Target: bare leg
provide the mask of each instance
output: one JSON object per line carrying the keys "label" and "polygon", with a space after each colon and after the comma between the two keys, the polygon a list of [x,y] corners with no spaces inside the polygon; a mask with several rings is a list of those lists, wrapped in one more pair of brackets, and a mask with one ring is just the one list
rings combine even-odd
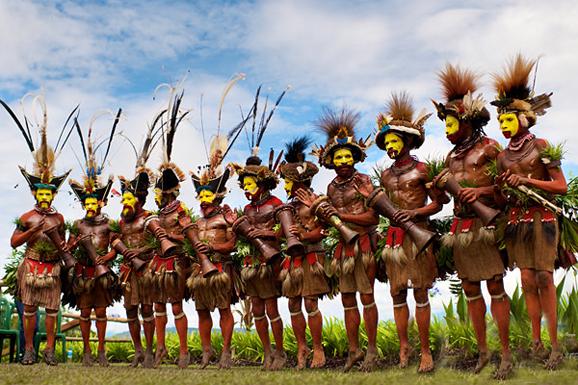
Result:
{"label": "bare leg", "polygon": [[208,310],[197,310],[199,318],[199,332],[201,340],[202,350],[203,348],[202,360],[200,365],[201,369],[205,368],[209,363],[211,356],[211,331],[213,324],[211,315]]}
{"label": "bare leg", "polygon": [[360,315],[357,306],[356,293],[343,293],[341,294],[344,311],[345,324],[349,347],[349,353],[347,361],[344,367],[345,372],[349,371],[353,366],[357,362],[364,358],[364,354],[359,347],[359,335]]}
{"label": "bare leg", "polygon": [[106,355],[105,342],[107,322],[106,307],[95,308],[96,319],[96,323],[98,342],[98,362],[100,366],[107,367],[109,364]]}
{"label": "bare leg", "polygon": [[377,350],[376,345],[378,318],[378,313],[373,293],[371,294],[361,294],[360,298],[363,305],[363,314],[365,326],[368,338],[368,346],[364,361],[361,369],[366,372],[371,371],[375,368],[377,360]]}
{"label": "bare leg", "polygon": [[36,356],[34,350],[34,342],[33,338],[36,325],[37,307],[28,305],[24,305],[24,321],[23,323],[25,339],[25,353],[21,362],[24,365],[30,365],[36,363]]}
{"label": "bare leg", "polygon": [[[155,319],[152,305],[147,305],[141,304],[141,313],[143,320],[143,326],[146,345],[146,350],[144,356],[143,367],[148,368],[153,368],[154,366],[153,342],[155,331]],[[139,343],[140,341],[140,327],[139,329]],[[142,345],[141,347],[141,354],[142,352]]]}
{"label": "bare leg", "polygon": [[407,368],[409,361],[409,344],[408,331],[409,309],[407,303],[407,290],[404,290],[397,294],[392,294],[394,318],[400,343],[400,351],[399,356],[400,362],[399,364],[400,368]]}
{"label": "bare leg", "polygon": [[44,352],[44,359],[47,364],[51,366],[54,366],[58,364],[54,353],[55,345],[56,321],[59,310],[53,309],[46,309],[46,316],[45,320],[46,332],[47,339],[46,348]]}
{"label": "bare leg", "polygon": [[494,376],[497,379],[502,380],[507,378],[513,370],[513,364],[509,344],[510,301],[504,289],[503,279],[496,280],[487,281],[488,290],[491,296],[491,311],[494,319],[497,325],[502,349],[502,355],[500,365]]}
{"label": "bare leg", "polygon": [[269,327],[265,312],[265,301],[257,297],[251,297],[252,309],[255,325],[256,330],[259,337],[262,343],[264,352],[263,369],[266,370],[270,369],[272,361],[272,352],[270,339],[269,334]]}
{"label": "bare leg", "polygon": [[491,356],[487,346],[486,333],[486,323],[485,319],[486,307],[481,291],[480,282],[474,282],[463,280],[462,282],[462,286],[466,296],[469,315],[472,321],[478,344],[479,354],[479,359],[473,373],[479,373],[488,363]]}
{"label": "bare leg", "polygon": [[283,323],[279,314],[277,298],[270,298],[265,300],[266,312],[270,322],[272,331],[275,341],[275,351],[273,355],[273,361],[271,367],[272,370],[277,370],[283,368],[285,365],[287,357],[284,348]]}
{"label": "bare leg", "polygon": [[326,360],[324,350],[322,343],[323,336],[322,333],[322,326],[323,320],[322,315],[318,308],[318,298],[305,298],[305,307],[308,314],[308,323],[313,342],[313,356],[310,368],[321,368],[325,366]]}
{"label": "bare leg", "polygon": [[167,354],[167,350],[165,344],[165,336],[167,320],[166,304],[162,303],[154,303],[155,313],[155,327],[157,339],[157,348],[154,363],[154,367],[159,367],[162,361]]}
{"label": "bare leg", "polygon": [[91,322],[90,318],[91,314],[91,308],[83,308],[80,312],[80,327],[83,344],[84,351],[83,352],[83,366],[92,366],[92,362],[90,342],[90,336]]}
{"label": "bare leg", "polygon": [[223,309],[219,309],[220,317],[220,325],[221,331],[223,338],[223,348],[219,364],[219,369],[227,369],[231,368],[232,364],[231,353],[231,341],[233,332],[234,324],[234,319],[230,307],[228,307]]}
{"label": "bare leg", "polygon": [[433,358],[431,354],[429,339],[431,308],[429,302],[428,289],[414,289],[414,296],[416,303],[415,315],[418,328],[421,351],[421,357],[418,372],[423,373],[431,372],[434,368]]}
{"label": "bare leg", "polygon": [[536,275],[536,280],[538,285],[541,307],[547,322],[548,334],[549,334],[552,350],[545,367],[550,370],[556,370],[564,358],[559,347],[557,333],[557,305],[556,288],[554,284],[552,272],[544,271],[538,271]]}
{"label": "bare leg", "polygon": [[309,351],[306,340],[306,322],[301,307],[301,297],[296,297],[292,298],[289,298],[289,309],[291,316],[292,327],[296,338],[298,351],[297,354],[297,369],[301,370],[305,368],[307,363],[307,358]]}
{"label": "bare leg", "polygon": [[141,329],[140,324],[138,317],[138,307],[136,306],[125,307],[127,316],[129,332],[135,349],[134,358],[130,366],[133,367],[137,367],[144,359],[140,334]]}
{"label": "bare leg", "polygon": [[[183,310],[182,306],[182,302],[176,302],[172,304],[172,310],[174,317],[175,325],[179,339],[179,357],[178,364],[179,368],[183,369],[187,367],[189,363],[190,359],[188,348],[187,340],[188,330],[188,321],[186,315]],[[210,333],[209,335],[209,346],[210,344]]]}

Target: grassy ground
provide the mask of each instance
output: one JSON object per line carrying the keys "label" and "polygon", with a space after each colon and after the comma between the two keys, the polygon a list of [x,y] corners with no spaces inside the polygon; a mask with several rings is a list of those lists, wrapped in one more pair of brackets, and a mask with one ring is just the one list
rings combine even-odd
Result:
{"label": "grassy ground", "polygon": [[[417,375],[415,366],[405,370],[390,368],[370,373],[353,372],[345,374],[337,370],[297,371],[290,369],[278,372],[263,372],[257,367],[239,367],[226,371],[219,371],[213,367],[203,370],[198,370],[193,366],[186,370],[179,370],[172,366],[165,366],[156,370],[132,369],[123,364],[116,364],[108,368],[85,368],[77,364],[62,364],[55,368],[40,364],[28,366],[1,364],[0,369],[0,384],[71,384],[143,385],[176,384],[180,385],[191,384],[228,384],[296,384],[319,385],[362,384],[366,385],[399,384],[425,385],[478,384],[490,385],[498,382],[490,380],[492,369],[488,367],[479,375],[473,375],[468,372],[443,368],[430,375]],[[514,376],[505,383],[513,385],[524,384],[577,384],[577,362],[572,360],[565,363],[559,371],[549,372],[537,367],[517,368]]]}

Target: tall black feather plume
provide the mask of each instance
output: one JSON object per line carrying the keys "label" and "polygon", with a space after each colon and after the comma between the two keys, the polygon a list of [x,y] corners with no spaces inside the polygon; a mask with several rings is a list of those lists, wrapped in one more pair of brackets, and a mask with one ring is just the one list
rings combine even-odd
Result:
{"label": "tall black feather plume", "polygon": [[254,103],[252,109],[252,114],[253,120],[252,124],[251,137],[251,147],[255,147],[255,129],[258,104],[259,97],[262,85],[260,85],[257,90],[256,93]]}
{"label": "tall black feather plume", "polygon": [[111,145],[116,129],[117,126],[120,120],[122,110],[120,107],[117,113],[112,127],[111,132],[105,154],[102,160],[101,167],[102,168],[103,168],[110,150]]}
{"label": "tall black feather plume", "polygon": [[34,148],[34,144],[31,137],[25,130],[21,123],[15,114],[12,110],[4,101],[0,99],[0,104],[3,106],[14,121],[20,130],[25,139],[29,149],[32,153],[36,149]]}
{"label": "tall black feather plume", "polygon": [[[55,150],[58,154],[58,150],[61,139],[72,117],[79,109],[79,103],[71,112],[68,116],[61,130],[55,147]],[[61,149],[64,147],[66,140],[65,141],[60,148]],[[76,115],[77,119],[78,117],[78,112]],[[69,137],[69,135],[66,136]]]}
{"label": "tall black feather plume", "polygon": [[86,150],[86,148],[83,135],[77,118],[75,116],[74,121],[74,126],[76,127],[80,142],[81,142],[81,146],[83,153],[85,161],[86,163],[88,160],[88,156]]}
{"label": "tall black feather plume", "polygon": [[286,144],[285,157],[285,161],[288,163],[294,163],[303,162],[305,159],[305,151],[311,143],[311,138],[305,136],[297,138],[290,142]]}
{"label": "tall black feather plume", "polygon": [[287,91],[287,89],[280,94],[280,95],[276,101],[275,105],[274,106],[271,110],[264,124],[261,129],[259,139],[258,137],[257,145],[258,147],[265,131],[266,130],[271,119],[278,106],[283,98]]}

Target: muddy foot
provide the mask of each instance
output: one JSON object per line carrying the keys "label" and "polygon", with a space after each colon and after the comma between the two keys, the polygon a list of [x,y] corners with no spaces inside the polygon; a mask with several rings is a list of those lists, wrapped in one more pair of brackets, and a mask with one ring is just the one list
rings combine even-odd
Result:
{"label": "muddy foot", "polygon": [[155,357],[154,359],[153,366],[154,368],[158,368],[161,364],[163,360],[167,355],[167,352],[166,347],[158,347],[156,351]]}
{"label": "muddy foot", "polygon": [[212,348],[209,348],[209,350],[204,350],[202,354],[202,357],[200,365],[200,369],[204,369],[205,368],[209,365],[210,361],[214,354],[214,352]]}
{"label": "muddy foot", "polygon": [[223,350],[221,354],[218,366],[219,369],[230,369],[232,366],[232,361],[231,354],[230,350],[227,351]]}
{"label": "muddy foot", "polygon": [[299,349],[297,355],[297,368],[298,370],[302,370],[306,368],[307,364],[307,359],[310,353],[310,349],[306,347],[302,348],[304,349]]}
{"label": "muddy foot", "polygon": [[23,365],[32,365],[36,363],[36,354],[34,349],[30,349],[32,350],[25,350],[24,354],[20,362]]}
{"label": "muddy foot", "polygon": [[177,364],[180,369],[186,369],[190,362],[190,355],[188,351],[187,352],[183,354],[182,352],[179,356],[179,358]]}
{"label": "muddy foot", "polygon": [[429,373],[433,371],[435,366],[434,365],[433,357],[432,356],[430,351],[426,351],[421,353],[421,357],[420,362],[418,369],[418,373]]}
{"label": "muddy foot", "polygon": [[45,363],[50,366],[57,366],[58,364],[58,362],[55,355],[54,350],[50,350],[46,349],[45,351],[44,349],[43,355]]}
{"label": "muddy foot", "polygon": [[409,364],[410,350],[408,345],[400,347],[400,352],[399,357],[400,359],[399,368],[403,369],[408,367]]}
{"label": "muddy foot", "polygon": [[473,373],[477,374],[481,372],[485,366],[489,363],[491,357],[491,353],[488,351],[486,352],[480,352],[479,354],[479,358],[475,368],[474,367]]}
{"label": "muddy foot", "polygon": [[497,370],[494,374],[493,378],[497,380],[504,380],[508,378],[511,374],[513,370],[513,364],[511,356],[505,356],[504,358],[503,356],[500,365]]}
{"label": "muddy foot", "polygon": [[88,351],[83,353],[82,365],[85,367],[89,367],[93,366],[93,363],[94,361],[90,351]]}
{"label": "muddy foot", "polygon": [[98,363],[100,367],[108,367],[109,365],[109,363],[105,351],[99,351],[98,354]]}
{"label": "muddy foot", "polygon": [[144,354],[144,358],[142,361],[142,366],[145,368],[153,368],[154,366],[154,355],[152,349],[151,347],[151,349],[147,349],[145,353]]}
{"label": "muddy foot", "polygon": [[313,357],[310,366],[310,368],[315,369],[324,367],[326,363],[326,360],[323,348],[318,348],[320,349],[314,349],[313,352]]}
{"label": "muddy foot", "polygon": [[562,352],[553,350],[550,355],[546,363],[545,364],[545,368],[548,370],[556,370],[560,365],[563,361],[563,356]]}
{"label": "muddy foot", "polygon": [[142,351],[135,351],[133,359],[130,365],[129,366],[133,368],[135,368],[141,363],[142,363],[145,358],[145,357]]}
{"label": "muddy foot", "polygon": [[344,366],[343,371],[346,372],[350,371],[353,366],[358,362],[364,359],[364,353],[362,350],[358,349],[358,350],[353,352],[349,352],[348,358],[345,365]]}
{"label": "muddy foot", "polygon": [[376,366],[377,360],[377,353],[375,349],[368,349],[366,355],[365,353],[365,358],[361,366],[361,371],[366,372],[370,372],[374,370]]}
{"label": "muddy foot", "polygon": [[271,370],[271,366],[273,361],[273,358],[271,353],[266,353],[264,354],[262,370],[266,371]]}
{"label": "muddy foot", "polygon": [[287,361],[287,357],[286,353],[282,350],[276,350],[273,354],[273,361],[270,368],[272,370],[279,370],[285,367],[286,361]]}
{"label": "muddy foot", "polygon": [[538,361],[542,361],[546,360],[549,356],[548,352],[545,348],[543,344],[540,340],[534,340],[532,344],[531,353],[531,357],[536,360]]}

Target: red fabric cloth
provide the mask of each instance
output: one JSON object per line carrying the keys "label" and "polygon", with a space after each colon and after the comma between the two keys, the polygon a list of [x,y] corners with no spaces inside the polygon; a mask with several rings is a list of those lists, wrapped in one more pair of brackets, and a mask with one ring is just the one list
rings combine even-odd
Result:
{"label": "red fabric cloth", "polygon": [[79,263],[78,262],[75,266],[75,275],[79,277],[90,278],[94,278],[95,272],[95,267],[93,266],[86,266]]}
{"label": "red fabric cloth", "polygon": [[292,263],[294,268],[302,267],[304,258],[310,266],[314,265],[317,261],[317,253],[315,252],[310,252],[304,257],[299,256],[293,257],[287,257],[283,260],[282,264],[282,268],[286,270],[290,268]]}
{"label": "red fabric cloth", "polygon": [[454,217],[453,221],[450,228],[449,234],[452,235],[456,234],[458,232],[462,233],[466,233],[470,231],[474,223],[475,218],[462,218]]}
{"label": "red fabric cloth", "polygon": [[393,226],[389,226],[386,236],[386,247],[388,247],[393,248],[402,246],[404,241],[405,236],[405,232],[402,228]]}
{"label": "red fabric cloth", "polygon": [[350,245],[346,245],[343,240],[340,240],[335,249],[334,258],[340,259],[343,253],[345,257],[355,257],[355,246],[358,245],[358,250],[359,254],[367,253],[372,251],[371,246],[371,241],[368,233],[360,234],[357,242]]}
{"label": "red fabric cloth", "polygon": [[530,223],[533,222],[535,213],[538,212],[541,214],[541,222],[552,222],[556,220],[556,215],[551,211],[541,206],[535,206],[524,210],[521,208],[514,208],[510,210],[508,224]]}
{"label": "red fabric cloth", "polygon": [[30,271],[35,271],[35,269],[40,274],[44,273],[45,274],[51,274],[55,266],[58,262],[50,263],[52,262],[45,262],[34,260],[26,257],[26,261],[29,265]]}
{"label": "red fabric cloth", "polygon": [[163,258],[159,255],[155,255],[151,263],[151,271],[156,272],[160,270],[163,266],[165,267],[166,271],[174,271],[175,269],[175,257]]}
{"label": "red fabric cloth", "polygon": [[269,198],[258,205],[254,205],[251,203],[247,204],[244,209],[245,211],[248,210],[253,210],[258,209],[264,206],[269,205],[276,207],[283,205],[283,203],[281,200],[274,196],[270,196]]}

